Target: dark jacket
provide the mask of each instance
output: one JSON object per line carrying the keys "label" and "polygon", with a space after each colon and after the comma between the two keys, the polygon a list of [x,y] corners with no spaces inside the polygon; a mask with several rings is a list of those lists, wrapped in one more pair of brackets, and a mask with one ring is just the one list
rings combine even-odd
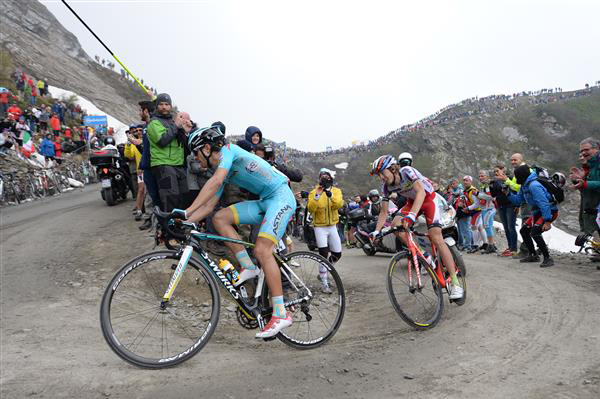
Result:
{"label": "dark jacket", "polygon": [[303,177],[301,171],[297,169],[289,168],[286,165],[277,163],[278,162],[271,162],[271,165],[275,166],[275,168],[281,172],[292,182],[294,182],[298,183],[302,181]]}
{"label": "dark jacket", "polygon": [[144,128],[142,136],[142,156],[140,161],[139,168],[142,170],[150,169],[151,165],[150,147],[149,140],[147,134],[146,129]]}
{"label": "dark jacket", "polygon": [[546,221],[552,221],[552,213],[558,210],[557,206],[553,201],[552,195],[545,188],[537,179],[537,175],[535,171],[529,175],[524,184],[521,185],[518,193],[509,195],[508,198],[514,205],[520,205],[526,203],[532,206],[532,212],[535,213],[540,212],[545,222]]}
{"label": "dark jacket", "polygon": [[249,126],[246,130],[245,135],[245,139],[250,145],[253,150],[255,146],[252,142],[252,136],[257,133],[259,134],[259,144],[262,143],[263,136],[262,133],[258,127],[253,126]]}

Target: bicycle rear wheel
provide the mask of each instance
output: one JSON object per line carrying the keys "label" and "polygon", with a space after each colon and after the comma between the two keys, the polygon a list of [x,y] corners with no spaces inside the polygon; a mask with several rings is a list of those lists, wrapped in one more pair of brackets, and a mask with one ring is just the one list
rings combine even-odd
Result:
{"label": "bicycle rear wheel", "polygon": [[[405,251],[395,255],[390,262],[387,275],[387,292],[393,307],[398,314],[407,324],[418,329],[425,329],[433,327],[438,323],[443,312],[443,298],[440,284],[432,268],[426,261],[419,257],[418,260],[421,272],[421,288],[417,287],[416,272],[411,254]],[[413,287],[409,283],[408,272],[411,267]]]}
{"label": "bicycle rear wheel", "polygon": [[[308,296],[310,290],[310,298],[297,304],[286,307],[286,312],[292,312],[293,325],[277,334],[277,338],[286,344],[297,349],[311,349],[321,346],[334,336],[342,322],[345,310],[345,293],[341,279],[332,264],[320,255],[305,251],[288,254],[284,260],[294,274],[288,273],[282,267],[282,283],[285,303]],[[269,303],[268,290],[265,286],[263,293],[263,303]],[[331,293],[324,291],[324,280]]]}
{"label": "bicycle rear wheel", "polygon": [[178,251],[155,251],[140,256],[128,262],[115,275],[106,289],[101,303],[100,316],[102,331],[107,343],[116,354],[126,361],[139,367],[152,368],[161,368],[174,366],[190,358],[203,348],[212,335],[218,322],[220,303],[218,287],[213,275],[192,257],[188,262],[187,269],[183,272],[172,297],[165,307],[161,307],[162,298],[181,256]]}

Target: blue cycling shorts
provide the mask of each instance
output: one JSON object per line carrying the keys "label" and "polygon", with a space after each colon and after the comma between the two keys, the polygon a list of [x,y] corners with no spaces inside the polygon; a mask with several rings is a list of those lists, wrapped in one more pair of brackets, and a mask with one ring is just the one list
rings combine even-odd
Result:
{"label": "blue cycling shorts", "polygon": [[284,234],[287,226],[296,209],[296,200],[292,191],[288,185],[284,184],[278,189],[263,199],[252,201],[246,201],[234,204],[229,207],[233,212],[235,224],[239,224],[260,225],[258,237],[265,237],[277,244]]}
{"label": "blue cycling shorts", "polygon": [[494,217],[496,213],[496,209],[494,208],[486,208],[488,209],[483,209],[481,214],[482,222],[486,232],[487,237],[493,237],[495,233],[494,224],[493,226],[494,218]]}

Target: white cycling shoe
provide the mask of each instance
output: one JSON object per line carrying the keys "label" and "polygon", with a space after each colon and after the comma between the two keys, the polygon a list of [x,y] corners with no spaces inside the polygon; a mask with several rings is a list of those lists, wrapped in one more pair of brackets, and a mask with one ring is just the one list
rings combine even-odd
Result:
{"label": "white cycling shoe", "polygon": [[464,292],[463,288],[457,285],[452,285],[451,283],[450,287],[450,291],[449,298],[450,299],[454,300],[463,298],[464,294]]}
{"label": "white cycling shoe", "polygon": [[292,324],[292,315],[288,313],[285,318],[280,318],[275,316],[271,317],[269,322],[260,332],[256,334],[256,338],[260,339],[263,338],[268,338],[273,337],[279,333],[282,330],[291,326]]}

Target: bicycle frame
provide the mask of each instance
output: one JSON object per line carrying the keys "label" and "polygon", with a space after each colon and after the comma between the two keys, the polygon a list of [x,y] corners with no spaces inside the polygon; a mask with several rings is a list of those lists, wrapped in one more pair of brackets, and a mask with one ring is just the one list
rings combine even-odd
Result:
{"label": "bicycle frame", "polygon": [[[404,237],[408,247],[409,252],[411,253],[417,277],[418,289],[422,288],[421,279],[420,267],[417,267],[418,263],[417,257],[421,257],[425,262],[429,263],[423,253],[418,244],[413,240],[413,235],[424,236],[428,238],[431,244],[432,250],[432,255],[433,262],[432,266],[437,279],[441,287],[447,290],[447,282],[443,274],[443,269],[445,268],[438,255],[438,252],[436,247],[428,234],[421,234],[414,232],[405,232]],[[409,289],[414,291],[412,280],[412,271],[409,263],[408,273],[409,281]]]}
{"label": "bicycle frame", "polygon": [[[201,241],[213,240],[225,242],[230,242],[242,245],[247,248],[252,248],[256,245],[243,241],[200,232],[193,230],[189,233],[186,245],[177,254],[182,256],[171,278],[160,306],[165,307],[171,298],[184,271],[190,259],[194,254],[198,255],[195,259],[199,261],[204,268],[212,273],[235,301],[245,316],[252,320],[257,320],[261,329],[264,325],[264,317],[272,314],[272,308],[268,306],[264,307],[260,300],[265,282],[265,277],[262,269],[259,275],[252,304],[246,303],[247,294],[244,286],[236,288],[223,273],[219,267],[208,255],[200,245]],[[292,278],[302,283],[302,288],[306,289],[306,295],[300,298],[283,303],[286,308],[310,300],[313,296],[311,291],[291,269],[277,252],[274,255],[282,273],[292,285],[295,290],[299,290]]]}

